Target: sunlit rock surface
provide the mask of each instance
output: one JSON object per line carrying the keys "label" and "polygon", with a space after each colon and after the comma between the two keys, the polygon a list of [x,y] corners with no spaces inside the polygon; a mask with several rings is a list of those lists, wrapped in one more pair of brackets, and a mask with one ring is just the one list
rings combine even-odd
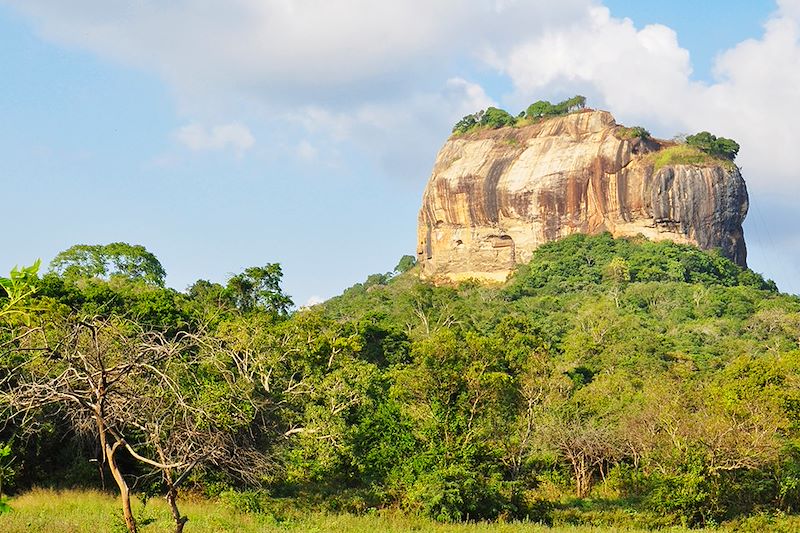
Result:
{"label": "sunlit rock surface", "polygon": [[534,250],[543,243],[572,234],[610,232],[615,236],[643,235],[651,239],[693,244],[705,249],[718,248],[737,263],[746,266],[746,248],[741,225],[749,208],[746,186],[736,166],[727,164],[665,166],[654,172],[652,153],[662,148],[665,142],[618,139],[618,126],[607,111],[587,111],[547,120],[531,126],[481,131],[449,139],[439,153],[424,195],[419,217],[417,255],[423,275],[430,278],[504,280],[516,264],[529,261]]}

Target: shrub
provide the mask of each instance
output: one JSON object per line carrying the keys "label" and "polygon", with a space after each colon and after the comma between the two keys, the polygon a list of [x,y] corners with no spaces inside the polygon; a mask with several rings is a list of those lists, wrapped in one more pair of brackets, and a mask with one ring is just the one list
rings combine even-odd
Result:
{"label": "shrub", "polygon": [[526,117],[534,119],[544,117],[561,116],[585,107],[586,100],[585,96],[577,95],[569,99],[563,101],[556,104],[552,104],[548,101],[538,101],[530,105],[526,111]]}
{"label": "shrub", "polygon": [[521,112],[515,117],[503,109],[492,107],[463,117],[453,126],[452,133],[456,135],[462,135],[482,127],[489,128],[498,128],[508,126],[521,126],[530,124],[532,120],[549,117],[562,116],[584,108],[586,103],[586,97],[579,95],[573,97],[555,104],[545,101],[538,101],[530,105],[526,110]]}
{"label": "shrub", "polygon": [[453,128],[452,132],[457,135],[464,134],[472,130],[477,127],[479,123],[482,118],[484,111],[479,111],[479,112],[472,114],[467,115],[457,122]]}
{"label": "shrub", "polygon": [[621,139],[626,139],[630,140],[635,139],[648,140],[646,139],[652,138],[650,132],[644,128],[640,126],[636,126],[632,127],[619,127],[615,132],[617,137]]}
{"label": "shrub", "polygon": [[257,491],[249,491],[227,490],[219,495],[220,500],[229,507],[237,512],[244,513],[264,513],[263,495]]}
{"label": "shrub", "polygon": [[716,157],[727,159],[732,161],[738,153],[740,147],[738,143],[731,139],[715,136],[706,131],[692,135],[686,136],[686,142],[689,146],[693,146],[704,152]]}
{"label": "shrub", "polygon": [[720,513],[714,508],[712,494],[705,472],[701,467],[690,467],[685,472],[674,475],[654,475],[652,480],[654,487],[646,499],[646,505],[656,512],[667,515],[672,514],[677,515],[685,526],[691,526],[704,525],[712,521]]}
{"label": "shrub", "polygon": [[439,522],[453,522],[465,520],[494,519],[501,515],[517,516],[519,512],[519,497],[509,482],[504,482],[496,476],[487,476],[480,473],[472,466],[458,465],[437,467],[419,476],[406,495],[406,505]]}
{"label": "shrub", "polygon": [[483,115],[480,121],[480,125],[495,129],[501,127],[513,125],[517,120],[505,110],[493,107],[489,107]]}

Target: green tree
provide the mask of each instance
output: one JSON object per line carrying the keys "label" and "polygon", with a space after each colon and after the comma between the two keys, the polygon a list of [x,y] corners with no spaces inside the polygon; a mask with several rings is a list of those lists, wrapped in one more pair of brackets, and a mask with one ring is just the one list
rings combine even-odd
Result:
{"label": "green tree", "polygon": [[476,114],[470,114],[465,116],[456,123],[451,131],[455,134],[463,134],[475,128],[478,124],[479,120],[476,116]]}
{"label": "green tree", "polygon": [[694,146],[707,153],[716,157],[732,160],[736,157],[740,148],[739,144],[731,139],[715,136],[706,131],[692,135],[686,136],[686,143],[691,146]]}
{"label": "green tree", "polygon": [[405,273],[416,265],[416,257],[409,255],[405,255],[401,257],[401,258],[393,271],[399,274]]}
{"label": "green tree", "polygon": [[584,108],[586,103],[586,97],[578,95],[555,104],[551,104],[549,101],[540,100],[532,104],[526,109],[525,113],[527,117],[532,119],[564,115]]}
{"label": "green tree", "polygon": [[37,260],[34,264],[28,267],[19,268],[15,267],[10,273],[8,278],[0,277],[0,320],[7,320],[14,316],[25,316],[26,312],[23,308],[23,303],[36,293],[35,283],[38,278],[37,274],[41,262]]}
{"label": "green tree", "polygon": [[571,112],[579,110],[584,109],[586,104],[586,97],[581,95],[577,95],[565,101],[567,109],[567,112]]}
{"label": "green tree", "polygon": [[59,253],[50,264],[50,269],[63,277],[72,281],[82,278],[98,278],[107,280],[113,277],[120,277],[135,281],[139,280],[158,286],[163,286],[166,273],[157,258],[142,245],[132,245],[122,242],[117,242],[104,245],[89,245],[79,244]]}
{"label": "green tree", "polygon": [[480,125],[495,129],[501,127],[514,125],[516,119],[505,110],[493,107],[488,107],[479,122]]}
{"label": "green tree", "polygon": [[280,286],[283,274],[280,265],[276,263],[269,263],[262,267],[249,267],[242,273],[233,276],[227,281],[226,292],[238,309],[243,312],[258,310],[270,312],[280,315],[285,315],[293,304],[291,298],[283,292]]}
{"label": "green tree", "polygon": [[603,273],[605,278],[615,283],[620,284],[626,283],[630,281],[630,268],[626,260],[619,256],[615,256],[606,266]]}
{"label": "green tree", "polygon": [[540,100],[532,104],[527,108],[526,113],[527,117],[532,118],[537,118],[547,116],[552,114],[553,106],[549,101]]}

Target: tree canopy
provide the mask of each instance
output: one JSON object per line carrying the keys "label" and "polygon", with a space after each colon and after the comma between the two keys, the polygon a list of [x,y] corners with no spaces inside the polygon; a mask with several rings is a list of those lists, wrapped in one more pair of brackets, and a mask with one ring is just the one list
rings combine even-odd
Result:
{"label": "tree canopy", "polygon": [[740,148],[739,144],[734,140],[722,137],[717,137],[706,131],[701,132],[693,135],[686,136],[686,144],[696,147],[702,151],[714,156],[730,160],[734,160]]}
{"label": "tree canopy", "polygon": [[526,124],[533,120],[565,115],[585,108],[586,100],[584,96],[577,95],[573,97],[555,104],[545,101],[538,101],[530,105],[526,110],[521,112],[515,117],[505,110],[493,107],[465,116],[454,125],[452,132],[458,136],[480,128],[495,129],[508,126],[518,126]]}
{"label": "tree canopy", "polygon": [[284,315],[293,304],[292,299],[281,290],[280,285],[283,275],[280,265],[276,263],[270,263],[262,267],[250,267],[241,273],[233,276],[228,280],[225,291],[232,300],[235,306],[243,312],[249,312],[256,309]]}
{"label": "tree canopy", "polygon": [[584,108],[586,103],[586,97],[578,95],[555,104],[552,104],[548,101],[538,101],[530,105],[525,112],[526,117],[533,119],[546,117],[561,116]]}
{"label": "tree canopy", "polygon": [[153,285],[163,286],[166,273],[158,259],[142,245],[133,245],[122,242],[117,242],[104,245],[91,245],[79,244],[61,252],[50,262],[50,269],[60,275],[73,280],[81,278],[95,278],[108,279],[112,277],[120,277],[132,280],[140,280]]}
{"label": "tree canopy", "polygon": [[0,430],[0,443],[11,443],[13,474],[0,480],[10,491],[55,483],[97,488],[112,477],[120,489],[168,496],[176,531],[187,524],[176,503],[181,487],[241,503],[243,509],[265,509],[276,503],[323,510],[395,509],[441,521],[518,518],[555,524],[604,524],[611,527],[736,524],[760,513],[794,513],[800,511],[800,344],[800,298],[780,293],[772,282],[716,253],[667,242],[602,236],[576,235],[540,246],[504,285],[485,285],[472,281],[436,286],[418,278],[412,256],[403,257],[394,272],[374,274],[322,304],[295,310],[281,287],[282,269],[274,263],[246,269],[223,284],[200,280],[184,293],[150,284],[124,283],[98,276],[90,283],[73,283],[66,273],[18,274],[0,281],[0,405],[8,423]]}

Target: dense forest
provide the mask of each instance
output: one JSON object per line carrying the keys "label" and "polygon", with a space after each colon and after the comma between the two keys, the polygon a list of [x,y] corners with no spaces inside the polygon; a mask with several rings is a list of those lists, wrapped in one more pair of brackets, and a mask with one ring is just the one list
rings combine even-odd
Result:
{"label": "dense forest", "polygon": [[0,433],[0,495],[39,486],[104,488],[121,494],[128,529],[137,528],[128,504],[130,494],[167,496],[178,532],[187,522],[179,507],[187,492],[238,502],[243,511],[255,512],[280,502],[360,514],[390,508],[440,521],[525,520],[558,523],[709,526],[759,513],[794,513],[800,509],[800,298],[780,293],[773,283],[717,254],[667,242],[578,235],[544,245],[502,286],[468,282],[440,287],[419,279],[413,257],[404,257],[392,273],[375,274],[323,304],[297,310],[281,287],[282,270],[275,264],[249,268],[222,284],[199,280],[182,293],[165,287],[161,263],[140,245],[76,246],[58,255],[46,273],[36,265],[15,271],[0,285],[0,398],[6,422]]}

